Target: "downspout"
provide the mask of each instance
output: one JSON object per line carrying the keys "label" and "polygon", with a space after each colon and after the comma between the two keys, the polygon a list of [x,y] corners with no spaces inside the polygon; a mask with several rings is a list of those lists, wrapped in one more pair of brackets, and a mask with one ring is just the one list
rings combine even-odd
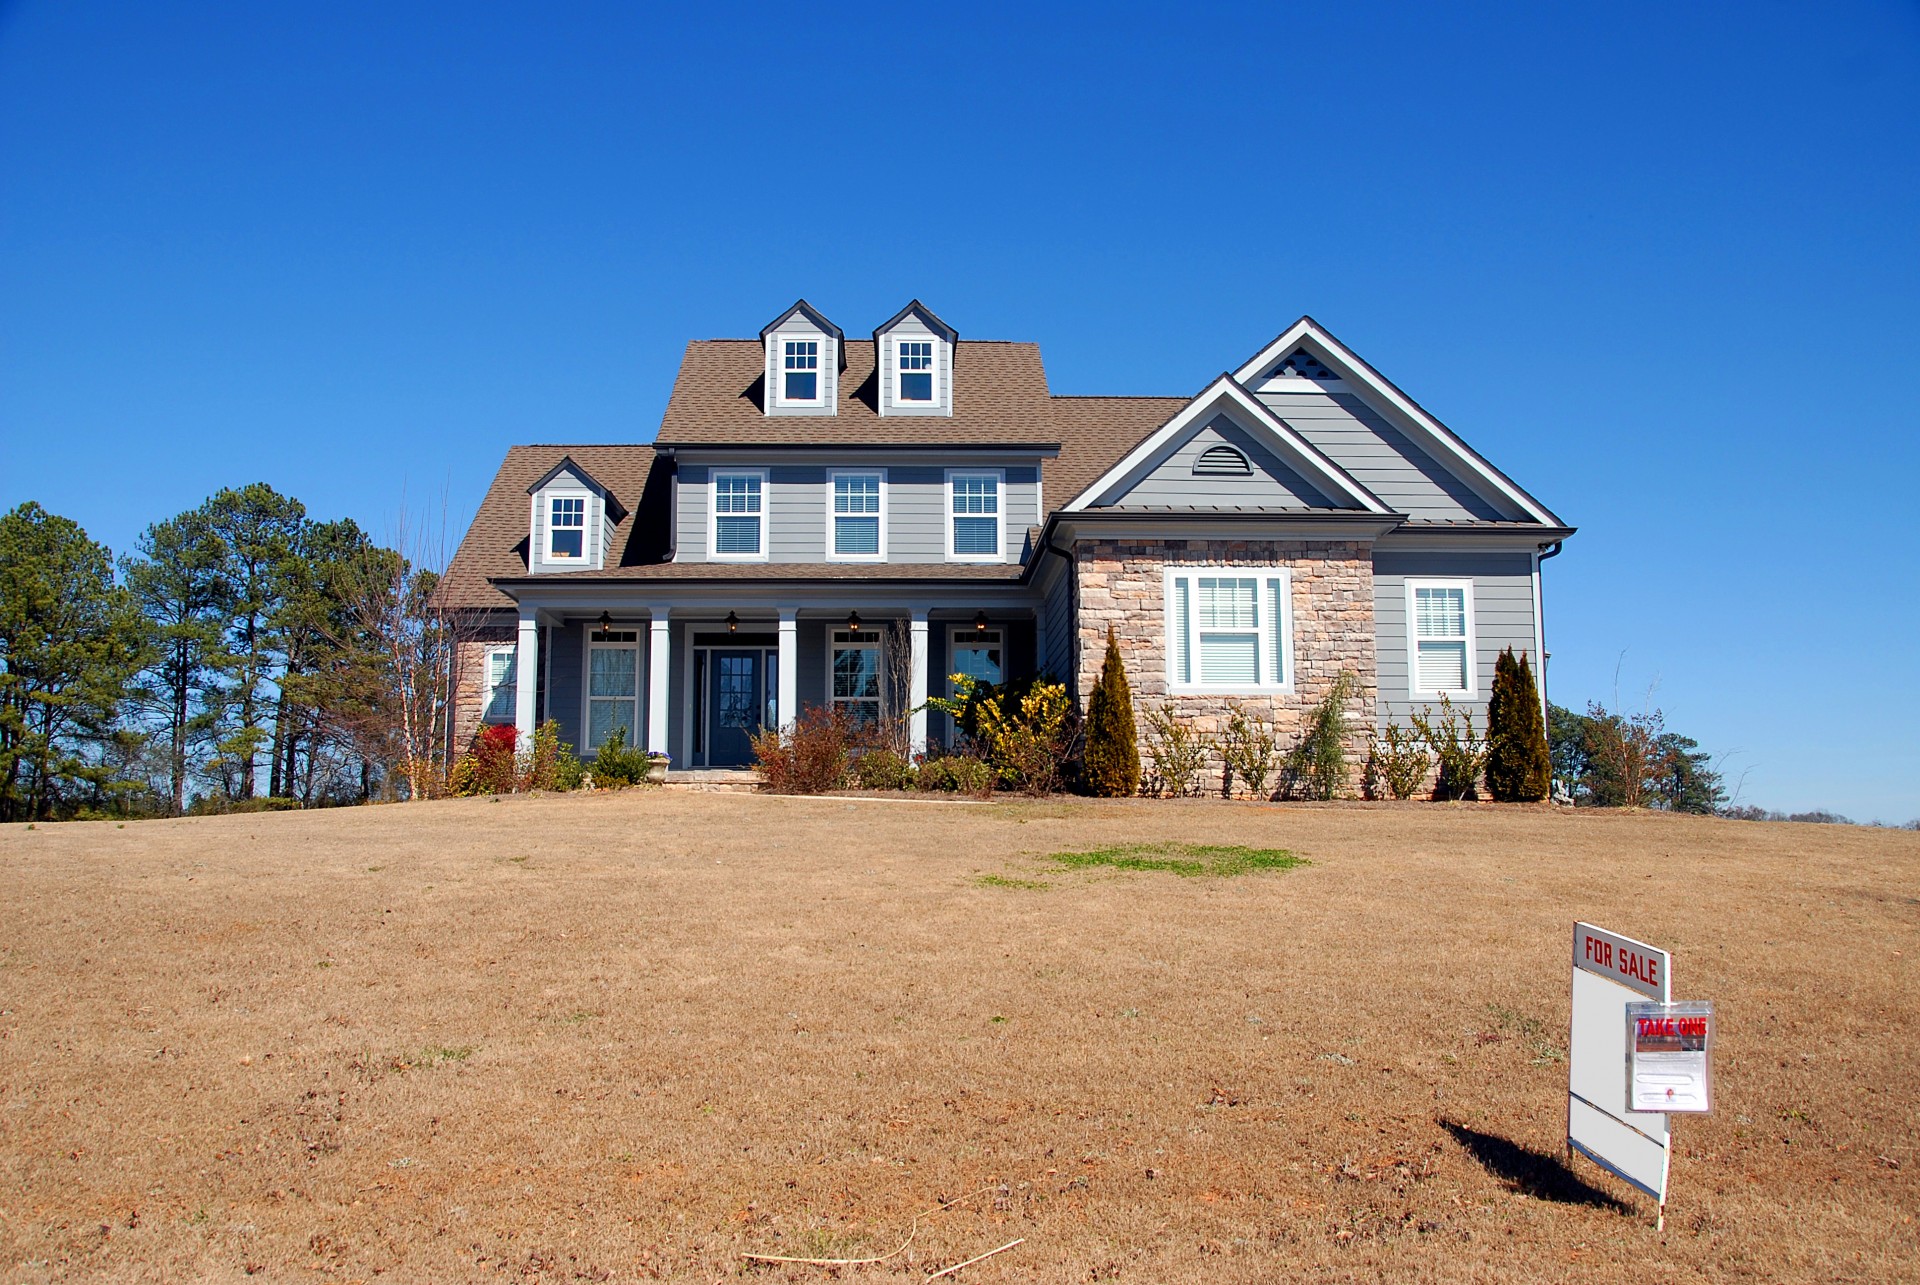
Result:
{"label": "downspout", "polygon": [[661,450],[657,449],[657,453],[669,462],[672,470],[669,487],[669,525],[666,561],[673,562],[677,560],[677,551],[679,486],[677,458],[671,448]]}
{"label": "downspout", "polygon": [[1542,583],[1540,565],[1544,561],[1559,555],[1565,541],[1555,541],[1549,548],[1537,549],[1533,557],[1533,593],[1535,618],[1536,648],[1540,658],[1539,686],[1543,723],[1548,720],[1547,669],[1549,655],[1545,647]]}
{"label": "downspout", "polygon": [[[1068,657],[1073,672],[1067,675],[1077,703],[1078,681],[1078,648],[1071,641],[1077,637],[1077,584],[1069,585],[1069,619],[1067,623]],[[1068,574],[1072,574],[1076,561],[1074,554],[1053,544],[1050,538],[1043,538],[1041,548],[1043,554],[1049,552],[1058,556],[1067,564]],[[1042,659],[1037,657],[1036,669],[1044,667],[1038,662]],[[1042,610],[1046,606],[1043,597]]]}

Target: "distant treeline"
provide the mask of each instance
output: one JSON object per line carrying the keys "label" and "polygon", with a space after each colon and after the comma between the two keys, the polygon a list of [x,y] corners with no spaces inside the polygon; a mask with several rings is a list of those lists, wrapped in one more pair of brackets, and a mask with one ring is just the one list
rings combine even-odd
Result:
{"label": "distant treeline", "polygon": [[299,501],[258,483],[217,493],[198,507],[145,529],[133,554],[118,558],[75,523],[28,502],[0,517],[0,821],[91,815],[142,816],[402,798],[429,772],[443,776],[445,704],[451,680],[452,624],[434,608],[435,572],[372,539],[351,520],[314,521]]}

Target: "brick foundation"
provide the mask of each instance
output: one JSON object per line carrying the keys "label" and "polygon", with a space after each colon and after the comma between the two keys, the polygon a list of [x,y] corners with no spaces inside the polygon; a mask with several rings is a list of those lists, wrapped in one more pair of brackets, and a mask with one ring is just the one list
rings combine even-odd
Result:
{"label": "brick foundation", "polygon": [[[1347,743],[1350,793],[1358,795],[1378,693],[1371,546],[1361,541],[1176,540],[1172,541],[1083,540],[1076,544],[1076,619],[1079,647],[1078,694],[1083,711],[1100,674],[1109,626],[1113,627],[1135,701],[1137,723],[1144,729],[1145,711],[1166,701],[1212,745],[1206,782],[1211,792],[1219,791],[1223,765],[1216,747],[1233,705],[1274,726],[1282,754],[1297,742],[1306,713],[1323,698],[1342,669],[1352,672],[1356,685],[1348,706],[1352,731]],[[1168,696],[1165,639],[1164,573],[1170,565],[1286,565],[1291,571],[1295,671],[1292,694],[1234,696],[1183,694]]]}

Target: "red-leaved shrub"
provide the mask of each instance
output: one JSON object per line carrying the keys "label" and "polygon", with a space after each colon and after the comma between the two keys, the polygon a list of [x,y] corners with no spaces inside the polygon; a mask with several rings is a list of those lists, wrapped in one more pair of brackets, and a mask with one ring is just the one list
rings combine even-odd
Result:
{"label": "red-leaved shrub", "polygon": [[785,794],[817,794],[845,787],[849,775],[850,751],[860,735],[859,727],[845,712],[810,706],[784,735],[777,729],[767,729],[754,736],[751,743],[765,790]]}

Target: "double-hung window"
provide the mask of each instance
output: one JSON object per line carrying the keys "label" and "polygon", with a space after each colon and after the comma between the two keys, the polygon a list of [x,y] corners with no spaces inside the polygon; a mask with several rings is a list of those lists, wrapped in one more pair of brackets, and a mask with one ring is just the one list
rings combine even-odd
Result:
{"label": "double-hung window", "polygon": [[833,712],[847,714],[856,726],[869,727],[877,725],[881,714],[881,668],[880,635],[878,630],[853,631],[841,629],[831,631],[830,701]]}
{"label": "double-hung window", "polygon": [[1476,693],[1473,647],[1472,582],[1465,580],[1409,580],[1407,586],[1410,694],[1417,696],[1471,697]]}
{"label": "double-hung window", "polygon": [[586,498],[557,496],[550,499],[548,539],[548,557],[553,560],[579,560],[585,557],[584,543],[586,510]]}
{"label": "double-hung window", "polygon": [[931,404],[934,400],[934,343],[930,340],[897,340],[895,401],[904,404]]}
{"label": "double-hung window", "polygon": [[948,477],[949,499],[948,540],[950,558],[958,560],[999,560],[1002,555],[1003,513],[1002,501],[1003,475],[998,472],[949,472]]}
{"label": "double-hung window", "polygon": [[1291,691],[1294,682],[1290,574],[1285,567],[1193,567],[1167,570],[1165,588],[1167,680],[1170,691],[1256,694]]}
{"label": "double-hung window", "polygon": [[482,721],[490,724],[514,722],[516,713],[517,671],[517,648],[513,646],[491,648],[486,654],[485,703]]}
{"label": "double-hung window", "polygon": [[821,403],[820,368],[820,340],[783,340],[782,344],[781,401],[790,404],[817,404]]}
{"label": "double-hung window", "polygon": [[884,476],[877,472],[830,472],[828,478],[830,494],[829,536],[831,556],[836,559],[881,559],[884,554]]}
{"label": "double-hung window", "polygon": [[764,559],[766,555],[763,511],[767,478],[764,472],[716,472],[712,476],[712,554],[715,558]]}

